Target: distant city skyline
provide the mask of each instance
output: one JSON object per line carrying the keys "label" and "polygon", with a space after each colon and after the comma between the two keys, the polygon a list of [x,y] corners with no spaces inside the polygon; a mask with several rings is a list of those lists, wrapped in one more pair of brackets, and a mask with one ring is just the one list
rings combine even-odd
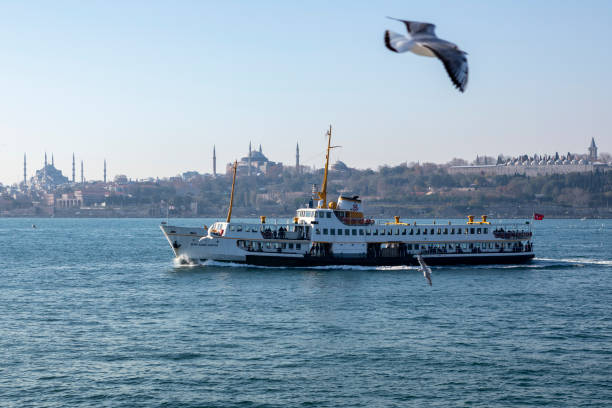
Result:
{"label": "distant city skyline", "polygon": [[[128,174],[122,173],[117,173],[108,177],[108,181],[112,180],[116,176],[125,176],[131,179],[165,178],[174,177],[183,173],[194,171],[201,174],[209,174],[215,176],[220,175],[229,174],[232,162],[227,163],[225,171],[220,173],[215,172],[216,160],[216,146],[212,145],[211,172],[206,172],[190,169],[185,169],[176,173],[164,176],[154,176],[132,177]],[[23,157],[23,180],[29,180],[40,170],[44,170],[47,164],[47,152],[45,152],[39,169],[36,162],[33,165],[31,176],[28,170],[32,165],[27,158],[27,153]],[[101,177],[97,178],[97,170],[92,168],[91,172],[94,176],[90,179],[84,178],[84,160],[81,160],[80,182],[91,181],[100,181],[107,182],[107,159],[103,159],[102,164]],[[272,162],[274,171],[277,172],[283,171],[283,167],[292,171],[296,166],[303,167],[300,163],[299,143],[297,142],[293,162],[287,161],[280,162],[280,168],[276,168],[276,163]],[[583,151],[569,152],[569,153],[588,156],[589,160],[599,160],[598,153],[599,149],[593,137],[591,141]],[[240,153],[236,153],[235,158],[240,160],[239,166],[246,176],[250,167],[251,142],[249,142],[247,157]],[[255,162],[267,162],[268,158],[262,154],[262,147],[260,144],[258,150],[253,150],[260,155],[253,159],[253,170],[258,170],[259,165]],[[487,155],[480,155],[476,153],[475,157],[469,157],[459,158],[471,162],[474,158],[477,162],[479,156],[485,160]],[[72,157],[72,182],[75,183],[75,156],[73,152]],[[558,154],[562,156],[566,153],[562,151],[548,152],[543,152],[543,156]],[[68,172],[64,169],[56,166],[57,169],[63,173],[67,177]],[[51,153],[51,166],[55,166],[54,157],[54,153]],[[268,170],[263,167],[260,171],[267,175]],[[444,164],[450,162],[431,161],[437,164]],[[522,152],[518,156],[532,154],[529,152]],[[332,164],[341,160],[332,158]],[[322,168],[323,162],[318,167],[315,163],[314,168]],[[360,168],[349,163],[348,163],[349,167]],[[381,163],[380,166],[389,165],[388,163]],[[487,156],[496,160],[491,154]],[[609,155],[608,151],[601,153]],[[506,156],[503,152],[499,154]],[[486,163],[475,163],[478,164],[488,164]]]}
{"label": "distant city skyline", "polygon": [[[252,3],[220,2],[40,3],[36,5],[14,2],[0,4],[0,89],[0,183],[9,184],[23,181],[23,152],[27,155],[27,178],[42,166],[45,151],[54,154],[55,166],[70,178],[73,150],[90,179],[103,180],[104,158],[108,160],[108,180],[120,173],[132,178],[169,177],[191,170],[212,174],[212,146],[216,148],[218,174],[227,163],[242,157],[249,141],[263,145],[269,159],[293,165],[297,140],[302,166],[322,166],[327,125],[334,126],[334,142],[344,147],[333,152],[333,161],[342,160],[352,167],[367,168],[411,162],[447,162],[456,157],[471,160],[477,155],[583,152],[593,136],[602,152],[611,152],[612,117],[607,113],[612,97],[612,85],[608,73],[612,60],[612,49],[590,39],[612,38],[612,3],[606,1],[459,3],[439,1],[409,4],[400,0],[375,3],[365,2]],[[451,88],[439,61],[389,53],[381,39],[385,29],[401,30],[388,16],[433,22],[439,36],[451,38],[469,53],[470,82],[464,95]]]}

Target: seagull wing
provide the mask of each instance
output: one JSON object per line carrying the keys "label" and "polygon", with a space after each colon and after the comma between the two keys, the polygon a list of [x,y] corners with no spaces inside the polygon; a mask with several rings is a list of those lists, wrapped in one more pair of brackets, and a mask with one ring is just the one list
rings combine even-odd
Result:
{"label": "seagull wing", "polygon": [[406,26],[408,33],[412,36],[421,35],[426,34],[424,35],[436,36],[435,31],[435,25],[430,23],[421,22],[404,20],[391,17],[387,18],[402,22]]}
{"label": "seagull wing", "polygon": [[454,86],[462,92],[464,92],[468,82],[468,64],[466,56],[466,53],[460,50],[453,45],[449,45],[448,43],[432,42],[419,42],[420,45],[430,50],[437,58],[441,60]]}
{"label": "seagull wing", "polygon": [[408,37],[394,32],[386,29],[384,37],[384,41],[387,48],[392,51],[398,53],[410,51],[411,47],[411,39]]}

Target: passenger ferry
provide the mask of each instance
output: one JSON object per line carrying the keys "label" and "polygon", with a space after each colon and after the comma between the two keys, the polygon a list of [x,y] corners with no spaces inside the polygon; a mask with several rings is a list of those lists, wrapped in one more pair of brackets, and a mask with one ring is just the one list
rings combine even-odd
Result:
{"label": "passenger ferry", "polygon": [[419,265],[418,256],[429,265],[493,264],[516,264],[528,262],[534,258],[531,225],[528,221],[521,223],[491,223],[485,214],[478,220],[470,215],[465,223],[439,223],[403,222],[396,216],[392,222],[382,222],[364,217],[362,203],[358,196],[340,195],[336,201],[327,201],[327,183],[331,141],[331,126],[327,133],[328,138],[322,191],[314,193],[312,205],[298,209],[292,222],[281,224],[266,224],[266,217],[262,216],[259,222],[234,222],[231,218],[236,177],[236,166],[235,162],[228,216],[224,222],[216,222],[209,227],[180,227],[162,223],[161,228],[176,257],[185,263],[199,263],[209,260],[267,266],[283,266],[287,267],[343,265],[382,266]]}

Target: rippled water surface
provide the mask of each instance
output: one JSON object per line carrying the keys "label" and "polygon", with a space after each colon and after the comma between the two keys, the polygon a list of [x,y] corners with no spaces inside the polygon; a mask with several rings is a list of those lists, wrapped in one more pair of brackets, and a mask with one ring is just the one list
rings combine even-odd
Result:
{"label": "rippled water surface", "polygon": [[[415,268],[323,268],[297,269],[241,267],[212,264],[178,268],[155,220],[39,219],[0,219],[0,407],[97,407],[281,407],[500,406],[603,407],[612,405],[612,220],[545,220],[536,224],[536,261],[525,266],[433,267],[433,288]],[[199,225],[207,220],[176,220],[177,225]]]}

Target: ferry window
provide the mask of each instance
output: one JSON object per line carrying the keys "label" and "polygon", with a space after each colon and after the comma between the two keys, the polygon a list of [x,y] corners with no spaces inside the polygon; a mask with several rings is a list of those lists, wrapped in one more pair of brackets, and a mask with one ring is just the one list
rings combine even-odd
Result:
{"label": "ferry window", "polygon": [[407,250],[411,250],[412,248],[412,244],[407,244]]}
{"label": "ferry window", "polygon": [[345,231],[344,235],[346,236],[350,235],[350,230],[348,229],[343,230]]}
{"label": "ferry window", "polygon": [[378,235],[378,229],[374,229],[373,231],[373,235]]}
{"label": "ferry window", "polygon": [[370,236],[372,232],[371,231],[370,229],[367,229],[365,233],[366,236]]}
{"label": "ferry window", "polygon": [[470,249],[474,248],[474,244],[472,243],[470,243],[469,246]]}
{"label": "ferry window", "polygon": [[234,231],[235,230],[235,226],[231,225],[233,226],[230,226],[230,231]]}
{"label": "ferry window", "polygon": [[414,230],[412,229],[410,229],[409,235],[413,235],[414,234]]}
{"label": "ferry window", "polygon": [[428,231],[427,229],[423,229],[423,235],[427,235]]}
{"label": "ferry window", "polygon": [[320,229],[318,228],[315,229],[315,234],[318,235],[320,234]]}
{"label": "ferry window", "polygon": [[421,231],[420,229],[417,229],[416,235],[420,235]]}
{"label": "ferry window", "polygon": [[402,235],[406,235],[407,232],[405,228],[403,228],[402,231]]}
{"label": "ferry window", "polygon": [[362,236],[364,235],[364,230],[363,229],[359,229],[359,235]]}
{"label": "ferry window", "polygon": [[464,233],[465,235],[469,234],[469,229],[467,228],[465,228]]}
{"label": "ferry window", "polygon": [[286,249],[286,245],[288,244],[284,243],[282,245],[282,249]]}
{"label": "ferry window", "polygon": [[440,228],[438,228],[437,233],[439,236],[442,232],[442,229]]}
{"label": "ferry window", "polygon": [[481,228],[477,228],[477,234],[481,234],[482,231]]}
{"label": "ferry window", "polygon": [[435,233],[434,228],[431,228],[430,233],[433,235]]}
{"label": "ferry window", "polygon": [[288,245],[289,249],[293,249],[294,244],[293,243],[289,243],[289,247]]}
{"label": "ferry window", "polygon": [[397,228],[395,234],[398,235],[399,235],[400,231],[398,227],[398,230]]}
{"label": "ferry window", "polygon": [[269,248],[267,249],[271,248],[271,243],[270,242],[266,242],[266,248]]}
{"label": "ferry window", "polygon": [[414,244],[414,249],[417,250],[419,249],[419,244]]}
{"label": "ferry window", "polygon": [[331,218],[331,212],[327,212],[326,215],[327,218]]}
{"label": "ferry window", "polygon": [[236,227],[236,231],[242,231],[242,227],[243,226],[239,225]]}
{"label": "ferry window", "polygon": [[470,229],[469,233],[472,234],[476,233],[475,232],[475,228],[470,228]]}
{"label": "ferry window", "polygon": [[328,229],[326,228],[323,229],[323,234],[326,235],[328,235]]}
{"label": "ferry window", "polygon": [[357,235],[357,230],[356,229],[352,229],[352,235],[355,236]]}
{"label": "ferry window", "polygon": [[298,251],[299,250],[301,249],[301,244],[297,243],[296,242],[295,247]]}
{"label": "ferry window", "polygon": [[448,234],[448,228],[445,228],[443,233],[446,235]]}
{"label": "ferry window", "polygon": [[386,234],[386,230],[385,229],[381,229],[380,234],[381,235],[385,235]]}
{"label": "ferry window", "polygon": [[451,228],[451,230],[450,234],[455,234],[455,229],[453,228]]}
{"label": "ferry window", "polygon": [[330,230],[330,235],[335,235],[335,230],[336,229],[332,228]]}
{"label": "ferry window", "polygon": [[484,234],[488,234],[488,228],[484,228]]}

